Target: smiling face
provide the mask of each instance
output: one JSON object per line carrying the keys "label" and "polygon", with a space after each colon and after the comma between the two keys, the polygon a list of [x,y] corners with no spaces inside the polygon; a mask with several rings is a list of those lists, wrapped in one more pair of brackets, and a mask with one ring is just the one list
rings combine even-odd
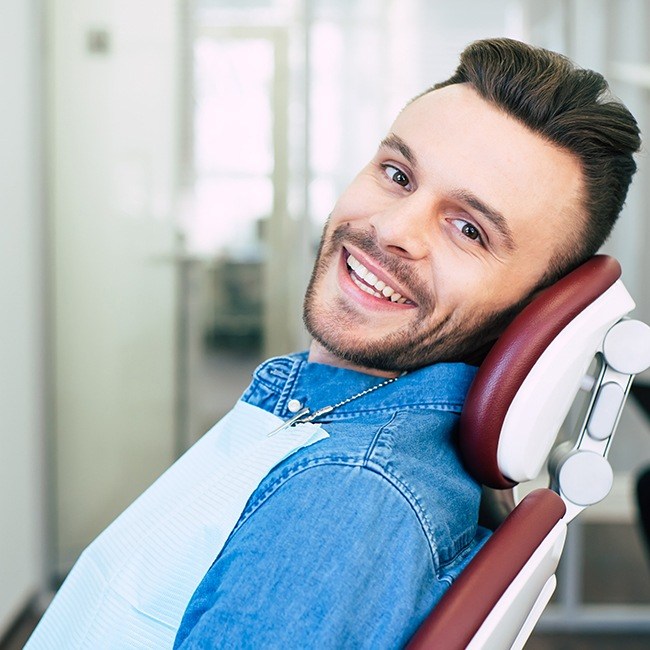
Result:
{"label": "smiling face", "polygon": [[574,245],[584,228],[585,218],[581,210],[582,174],[579,162],[569,153],[553,145],[484,100],[467,84],[456,84],[426,94],[408,105],[400,114],[375,155],[338,200],[326,227],[305,302],[305,323],[314,340],[309,359],[392,372],[450,360],[472,360],[486,343],[492,341],[535,289],[547,271],[552,258]]}

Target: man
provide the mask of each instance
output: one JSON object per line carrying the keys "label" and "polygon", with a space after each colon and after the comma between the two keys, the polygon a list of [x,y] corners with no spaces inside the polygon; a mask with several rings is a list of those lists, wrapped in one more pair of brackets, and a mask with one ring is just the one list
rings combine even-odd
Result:
{"label": "man", "polygon": [[[608,94],[606,82],[595,72],[580,70],[559,55],[505,39],[473,43],[463,53],[455,75],[417,97],[400,113],[375,155],[339,199],[327,223],[305,302],[304,321],[314,340],[308,353],[271,360],[259,367],[243,399],[287,419],[302,408],[337,407],[318,418],[331,437],[296,453],[272,470],[252,496],[230,538],[191,599],[176,639],[175,648],[232,647],[398,647],[404,644],[485,540],[486,532],[477,525],[479,489],[464,472],[454,451],[453,430],[475,367],[504,326],[534,294],[594,254],[607,237],[621,209],[635,166],[632,156],[641,143],[634,117]],[[372,377],[398,378],[390,385]]]}
{"label": "man", "polygon": [[[326,226],[305,301],[304,322],[314,339],[309,352],[265,361],[234,410],[178,462],[87,549],[56,598],[27,647],[167,647],[176,632],[175,648],[396,648],[404,645],[489,534],[477,522],[480,488],[463,469],[452,440],[464,397],[483,355],[507,323],[535,293],[595,253],[609,233],[621,209],[635,166],[632,155],[639,147],[638,127],[627,109],[610,98],[601,75],[576,69],[561,56],[505,39],[477,42],[465,49],[455,75],[416,98],[400,113],[375,155],[337,202]],[[258,462],[278,432],[286,445],[267,466]],[[264,470],[253,480],[253,466]]]}

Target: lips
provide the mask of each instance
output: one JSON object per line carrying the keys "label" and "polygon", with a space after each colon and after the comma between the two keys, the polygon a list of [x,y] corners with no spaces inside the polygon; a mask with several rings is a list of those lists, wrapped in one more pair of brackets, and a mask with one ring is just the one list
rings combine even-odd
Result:
{"label": "lips", "polygon": [[355,255],[344,249],[346,266],[350,278],[355,285],[362,291],[382,301],[394,304],[407,305],[415,306],[414,302],[402,294],[390,284],[391,280],[385,272],[379,266],[375,264],[372,269],[362,262]]}

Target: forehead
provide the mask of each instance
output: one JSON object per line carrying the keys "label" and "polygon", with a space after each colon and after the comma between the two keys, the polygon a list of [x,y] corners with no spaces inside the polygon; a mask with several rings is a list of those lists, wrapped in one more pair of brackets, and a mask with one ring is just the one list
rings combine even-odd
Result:
{"label": "forehead", "polygon": [[407,144],[415,156],[420,182],[430,184],[438,190],[466,190],[498,209],[508,220],[513,231],[521,237],[527,237],[533,228],[539,234],[548,236],[549,241],[564,240],[575,230],[576,213],[581,213],[582,173],[580,163],[573,154],[551,143],[503,111],[481,98],[472,87],[465,84],[457,84],[428,93],[409,104],[396,119],[390,130]]}

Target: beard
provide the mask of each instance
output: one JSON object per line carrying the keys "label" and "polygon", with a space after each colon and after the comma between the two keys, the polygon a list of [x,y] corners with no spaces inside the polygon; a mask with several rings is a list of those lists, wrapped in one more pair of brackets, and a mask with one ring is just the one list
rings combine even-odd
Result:
{"label": "beard", "polygon": [[[354,230],[347,224],[341,224],[330,235],[326,224],[304,301],[303,320],[310,335],[328,351],[341,359],[361,367],[394,372],[406,371],[441,362],[461,362],[479,364],[503,330],[530,300],[534,291],[515,304],[499,311],[474,313],[470,317],[454,315],[435,321],[431,319],[435,306],[430,290],[414,272],[408,262],[381,249],[371,234]],[[364,318],[340,297],[330,305],[319,305],[319,287],[327,271],[341,253],[344,242],[349,242],[370,256],[394,276],[400,284],[407,289],[419,312],[411,322],[382,337],[370,342],[349,335]]]}

